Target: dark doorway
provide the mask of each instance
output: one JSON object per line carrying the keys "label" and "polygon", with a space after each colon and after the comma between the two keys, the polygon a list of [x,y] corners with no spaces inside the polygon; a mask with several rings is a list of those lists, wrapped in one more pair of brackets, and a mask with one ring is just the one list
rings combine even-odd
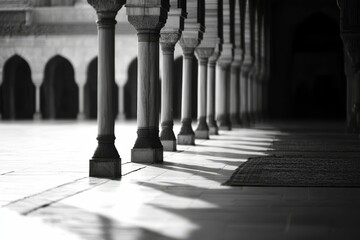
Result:
{"label": "dark doorway", "polygon": [[[88,119],[96,119],[97,117],[97,63],[98,59],[96,56],[90,63],[87,70],[87,78],[86,82],[84,86],[84,110],[85,118]],[[114,117],[116,118],[118,114],[118,107],[119,101],[118,103],[119,96],[118,95],[119,90],[117,85],[114,81],[113,90],[113,109]]]}
{"label": "dark doorway", "polygon": [[31,76],[31,72],[30,68],[28,64],[24,59],[17,55],[15,55],[7,60],[4,66],[3,75],[3,82],[0,88],[1,96],[1,110],[3,119],[32,119],[35,111],[35,87],[32,81]]}
{"label": "dark doorway", "polygon": [[346,83],[343,71],[343,65],[342,44],[338,25],[333,19],[322,13],[319,12],[312,15],[299,24],[294,36],[293,53],[292,80],[293,112],[294,117],[299,118],[345,118],[346,108]]}
{"label": "dark doorway", "polygon": [[[177,119],[181,118],[181,110],[182,88],[182,75],[183,57],[179,57],[175,60],[174,73],[174,79],[175,81],[173,85],[174,87],[173,94],[174,98],[173,101],[173,110],[174,118]],[[192,73],[192,95],[191,93],[192,101],[192,118],[195,119],[197,118],[197,89],[198,67],[198,63],[197,59],[193,56]]]}
{"label": "dark doorway", "polygon": [[137,70],[138,62],[137,58],[136,58],[131,61],[131,62],[128,68],[128,72],[127,77],[128,75],[127,81],[124,87],[124,104],[125,118],[128,119],[136,119],[137,115]]}
{"label": "dark doorway", "polygon": [[76,119],[78,114],[79,106],[79,92],[78,87],[75,81],[74,74],[74,70],[71,64],[68,60],[61,56],[57,55],[49,60],[45,67],[45,71],[44,80],[41,86],[40,93],[40,104],[41,111],[43,119]]}

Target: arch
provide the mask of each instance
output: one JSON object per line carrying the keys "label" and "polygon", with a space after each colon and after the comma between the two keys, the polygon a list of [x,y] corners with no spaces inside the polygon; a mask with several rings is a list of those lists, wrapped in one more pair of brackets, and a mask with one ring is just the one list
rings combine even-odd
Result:
{"label": "arch", "polygon": [[344,118],[346,111],[346,83],[343,71],[343,64],[342,44],[339,31],[338,23],[322,12],[315,12],[300,23],[295,31],[293,43],[293,57],[291,85],[292,85],[293,109],[293,116],[299,118]]}
{"label": "arch", "polygon": [[124,104],[125,118],[128,119],[136,119],[137,115],[137,72],[138,60],[136,56],[131,62],[128,68],[127,75],[128,76],[126,84],[124,86]]}
{"label": "arch", "polygon": [[18,55],[14,55],[6,61],[4,65],[3,76],[3,82],[0,88],[1,96],[1,110],[3,119],[32,119],[35,112],[35,86],[32,81],[31,74],[31,70],[29,64],[23,58]]}
{"label": "arch", "polygon": [[40,107],[43,119],[76,119],[79,109],[79,90],[75,80],[74,74],[74,70],[70,62],[65,58],[59,55],[56,55],[47,62],[45,69],[44,80],[40,88]]}
{"label": "arch", "polygon": [[[173,115],[175,119],[177,119],[181,118],[181,110],[182,88],[182,76],[183,62],[183,58],[182,56],[177,58],[176,59],[174,63],[174,81],[175,79],[173,86],[174,87],[173,94],[174,98],[173,99]],[[192,118],[196,119],[197,115],[197,89],[198,67],[198,63],[197,59],[193,56],[192,67],[192,95],[191,93],[192,99]]]}
{"label": "arch", "polygon": [[[96,57],[91,60],[91,61],[88,66],[87,73],[87,77],[86,82],[84,86],[84,110],[85,118],[88,119],[96,119],[97,117],[97,76],[98,70],[97,72],[98,58]],[[118,114],[118,99],[119,99],[118,95],[119,89],[118,91],[118,86],[114,81],[113,92],[113,108],[114,118],[116,118]]]}

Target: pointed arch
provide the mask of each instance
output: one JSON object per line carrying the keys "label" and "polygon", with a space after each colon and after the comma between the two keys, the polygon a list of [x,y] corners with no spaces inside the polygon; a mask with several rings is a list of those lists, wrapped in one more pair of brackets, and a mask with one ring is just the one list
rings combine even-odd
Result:
{"label": "pointed arch", "polygon": [[29,64],[22,57],[18,55],[14,55],[6,61],[4,65],[3,76],[3,82],[0,88],[1,96],[1,110],[3,119],[32,119],[35,111],[35,86],[32,81],[31,74],[31,70]]}
{"label": "pointed arch", "polygon": [[59,55],[56,55],[48,61],[45,67],[44,80],[40,89],[40,107],[43,119],[76,119],[79,109],[79,90],[75,80],[73,67],[69,60]]}

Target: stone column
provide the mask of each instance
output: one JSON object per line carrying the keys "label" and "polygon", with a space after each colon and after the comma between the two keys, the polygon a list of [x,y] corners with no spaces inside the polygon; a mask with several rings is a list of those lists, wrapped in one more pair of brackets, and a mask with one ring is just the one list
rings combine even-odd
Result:
{"label": "stone column", "polygon": [[215,119],[215,85],[216,79],[215,81],[216,71],[216,62],[219,56],[219,52],[217,51],[209,58],[208,65],[208,71],[207,78],[208,76],[207,89],[207,121],[209,128],[209,134],[212,135],[218,135],[218,128],[217,123]]}
{"label": "stone column", "polygon": [[163,55],[162,81],[161,90],[162,97],[161,106],[161,128],[160,139],[165,151],[176,151],[176,138],[173,131],[173,84],[174,74],[173,70],[174,66],[174,48],[180,37],[184,26],[184,19],[186,16],[186,1],[174,0],[170,0],[171,4],[167,22],[165,26],[161,30],[160,42]]}
{"label": "stone column", "polygon": [[181,118],[181,127],[180,131],[178,135],[178,144],[183,145],[195,145],[195,136],[194,132],[192,128],[192,118],[191,114],[192,110],[191,108],[192,104],[192,97],[191,99],[192,87],[191,87],[193,79],[192,78],[192,62],[193,60],[195,47],[198,45],[198,40],[196,39],[193,41],[187,41],[181,37],[180,44],[183,50],[183,60],[182,91],[182,95]]}
{"label": "stone column", "polygon": [[241,68],[240,84],[241,94],[241,121],[244,126],[250,126],[251,97],[251,91],[252,87],[251,77],[251,70],[252,72],[254,58],[253,57],[253,47],[251,33],[251,16],[250,5],[249,0],[247,0],[243,2],[244,20],[244,57]]}
{"label": "stone column", "polygon": [[165,24],[169,7],[168,1],[149,2],[144,0],[127,0],[126,7],[129,22],[134,26],[138,33],[138,68],[137,109],[137,118],[138,136],[131,153],[131,161],[141,163],[163,163],[163,147],[160,141],[159,134],[159,54],[159,44],[160,30]]}
{"label": "stone column", "polygon": [[206,109],[207,101],[206,103],[207,97],[206,98],[207,90],[207,66],[209,57],[213,54],[213,48],[204,48],[198,47],[195,52],[197,57],[199,66],[198,77],[198,107],[197,111],[198,121],[197,129],[195,131],[195,137],[198,139],[209,139],[209,129],[208,125],[206,121]]}
{"label": "stone column", "polygon": [[216,100],[216,119],[218,126],[220,130],[231,130],[231,125],[229,113],[228,108],[228,102],[227,100],[229,96],[229,80],[230,66],[231,62],[220,62],[220,60],[218,60],[216,72],[215,96]]}
{"label": "stone column", "polygon": [[176,138],[173,131],[173,78],[174,56],[174,49],[175,45],[179,38],[179,34],[161,34],[161,38],[160,42],[163,55],[163,65],[162,72],[163,70],[162,79],[161,92],[162,96],[161,107],[161,128],[160,139],[165,151],[176,151]]}
{"label": "stone column", "polygon": [[43,79],[43,72],[36,72],[38,73],[34,73],[33,80],[34,86],[35,84],[35,108],[34,119],[36,120],[40,120],[41,118],[40,100],[40,89]]}
{"label": "stone column", "polygon": [[230,69],[231,73],[230,82],[230,119],[232,127],[241,127],[240,112],[240,72],[243,56],[243,40],[241,34],[241,1],[235,1],[234,12],[234,25],[233,29],[234,33],[234,58]]}
{"label": "stone column", "polygon": [[240,127],[241,125],[239,109],[240,101],[239,97],[240,83],[240,74],[241,62],[237,60],[234,60],[231,65],[230,69],[231,73],[230,82],[230,116],[231,126],[234,127]]}
{"label": "stone column", "polygon": [[360,129],[360,28],[359,30],[360,23],[359,12],[360,6],[360,2],[356,0],[338,0],[338,4],[340,8],[340,29],[341,35],[344,45],[344,50],[345,70],[347,81],[347,124],[348,132],[353,133],[359,133]]}
{"label": "stone column", "polygon": [[233,15],[235,1],[227,0],[223,2],[223,38],[222,51],[217,63],[216,88],[216,119],[220,130],[231,130],[231,126],[229,110],[230,98],[230,70],[231,64],[233,60],[233,55],[234,39],[231,33],[234,29],[233,30],[234,13]]}
{"label": "stone column", "polygon": [[99,47],[98,60],[98,138],[97,136],[98,145],[92,158],[90,161],[90,177],[97,177],[116,178],[121,177],[121,160],[117,150],[114,144],[115,138],[114,131],[114,127],[112,87],[115,80],[114,77],[114,64],[115,59],[114,55],[115,39],[115,16],[126,1],[118,0],[109,1],[105,0],[88,0],[89,4],[95,8],[98,18],[97,22],[98,30]]}
{"label": "stone column", "polygon": [[184,29],[179,43],[183,51],[183,59],[182,92],[181,127],[180,131],[178,135],[178,144],[183,145],[195,145],[195,135],[191,125],[192,121],[191,110],[192,105],[191,90],[192,81],[196,81],[197,80],[192,78],[192,60],[193,62],[195,48],[199,45],[202,39],[204,30],[204,17],[205,1],[195,0],[188,0],[186,4],[187,4],[187,8],[188,16],[185,20]]}

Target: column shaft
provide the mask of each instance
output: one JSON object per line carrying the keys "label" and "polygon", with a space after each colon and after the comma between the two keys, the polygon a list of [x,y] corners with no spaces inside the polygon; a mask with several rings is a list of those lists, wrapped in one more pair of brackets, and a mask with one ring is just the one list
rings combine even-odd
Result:
{"label": "column shaft", "polygon": [[115,139],[114,130],[113,101],[113,93],[112,88],[114,81],[114,59],[115,25],[116,21],[111,18],[100,18],[97,23],[98,23],[99,52],[98,57],[98,106],[97,110],[98,120],[98,146],[90,162],[90,176],[95,177],[105,177],[114,178],[121,177],[121,160],[114,144]]}
{"label": "column shaft", "polygon": [[98,73],[98,131],[99,135],[114,135],[114,131],[113,104],[113,99],[112,97],[113,93],[112,88],[114,80],[114,29],[108,28],[99,28],[99,40]]}
{"label": "column shaft", "polygon": [[159,33],[138,32],[138,65],[137,112],[138,137],[132,150],[131,160],[132,162],[149,163],[159,163],[163,162],[163,148],[159,138],[159,131],[158,127],[159,121],[159,104],[158,100],[159,88]]}
{"label": "column shaft", "polygon": [[209,61],[208,66],[208,71],[207,78],[208,76],[207,89],[207,121],[209,128],[209,134],[212,135],[217,135],[218,133],[218,128],[217,124],[215,120],[215,65],[216,67],[215,61]]}
{"label": "column shaft", "polygon": [[231,68],[230,87],[230,117],[231,125],[232,127],[236,126],[240,126],[239,107],[239,82],[240,66],[236,65],[232,65]]}
{"label": "column shaft", "polygon": [[198,121],[197,129],[195,131],[195,137],[198,139],[209,139],[209,128],[206,122],[206,102],[207,80],[207,67],[208,59],[206,58],[199,58],[198,60],[199,64],[198,79],[198,107],[197,111]]}
{"label": "column shaft", "polygon": [[246,71],[244,70],[246,69],[242,69],[240,77],[240,111],[241,121],[244,126],[247,126],[249,122],[248,119],[247,115],[248,111],[248,76]]}
{"label": "column shaft", "polygon": [[176,139],[173,130],[173,77],[174,55],[174,47],[162,47],[163,57],[163,69],[161,91],[162,96],[161,107],[161,124],[162,130],[160,134],[160,139],[165,151],[176,151]]}
{"label": "column shaft", "polygon": [[184,53],[183,58],[183,68],[182,91],[182,110],[181,108],[182,121],[181,119],[182,124],[180,132],[178,135],[178,144],[185,145],[195,145],[195,137],[194,132],[191,125],[192,121],[191,110],[192,100],[191,96],[192,90],[192,64],[194,53],[193,55],[193,51],[191,53],[189,52]]}
{"label": "column shaft", "polygon": [[219,65],[217,66],[216,87],[216,119],[220,130],[231,130],[230,119],[229,120],[228,108],[228,104],[227,106],[228,100],[228,80],[229,82],[228,75],[229,65]]}

